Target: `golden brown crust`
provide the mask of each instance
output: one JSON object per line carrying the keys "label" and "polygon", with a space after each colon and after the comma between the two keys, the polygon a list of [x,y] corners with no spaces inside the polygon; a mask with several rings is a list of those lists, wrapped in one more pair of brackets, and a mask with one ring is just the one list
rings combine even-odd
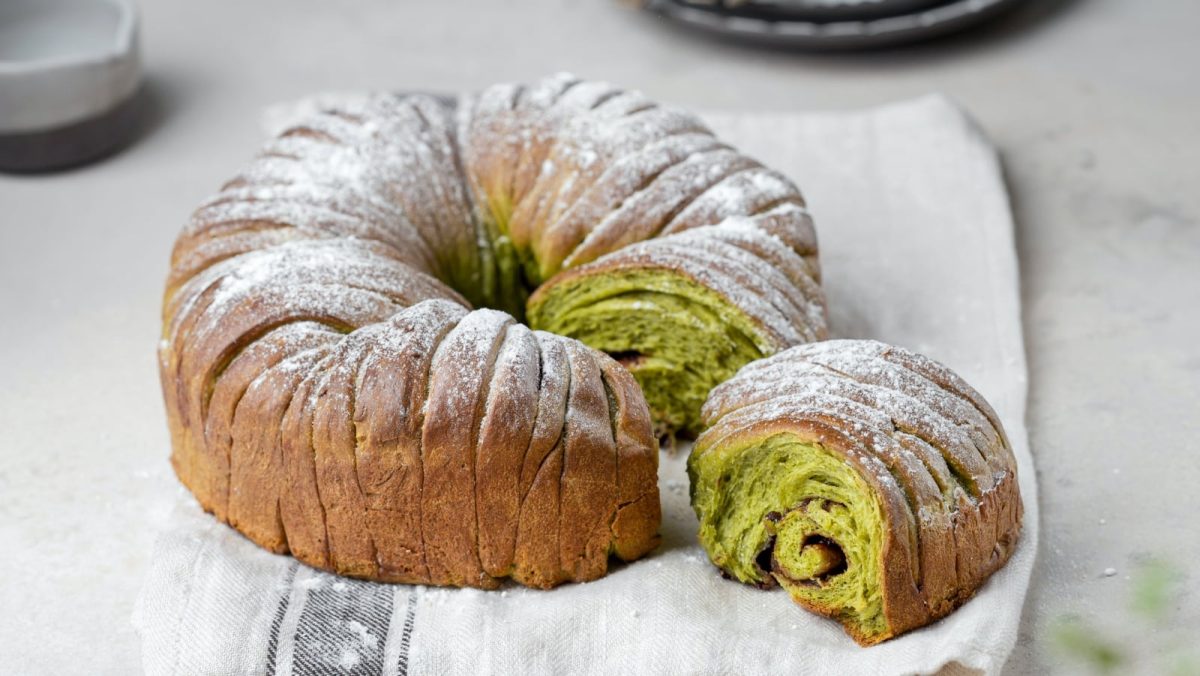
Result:
{"label": "golden brown crust", "polygon": [[481,564],[487,574],[497,579],[511,574],[515,554],[518,521],[521,502],[520,480],[523,457],[531,442],[537,410],[540,364],[539,347],[532,332],[521,324],[507,327],[505,338],[495,365],[495,375],[488,389],[488,399],[476,451],[476,499],[479,517],[479,549]]}
{"label": "golden brown crust", "polygon": [[577,341],[565,342],[571,371],[568,406],[574,415],[568,417],[564,432],[563,461],[560,478],[559,541],[561,567],[578,579],[594,579],[603,575],[606,569],[611,539],[611,525],[617,510],[616,446],[610,419],[609,402],[593,352]]}
{"label": "golden brown crust", "polygon": [[660,541],[654,524],[661,522],[661,510],[657,485],[658,453],[648,454],[641,450],[658,442],[651,433],[650,412],[638,386],[630,373],[607,355],[600,355],[598,359],[611,406],[619,413],[612,418],[615,423],[613,431],[616,447],[616,466],[618,490],[617,511],[611,525],[614,553],[624,561],[631,561],[649,552]]}
{"label": "golden brown crust", "polygon": [[367,497],[367,522],[376,545],[380,579],[398,582],[424,582],[429,579],[422,534],[422,501],[423,487],[421,438],[432,362],[436,348],[467,313],[466,309],[447,303],[431,306],[430,316],[424,317],[411,313],[401,313],[387,323],[387,334],[379,337],[361,369],[354,417],[360,441],[357,457],[357,475]]}
{"label": "golden brown crust", "polygon": [[468,315],[442,342],[433,358],[422,439],[423,482],[422,529],[427,562],[432,584],[491,587],[497,583],[483,572],[478,553],[478,528],[475,485],[476,481],[475,450],[494,362],[507,328],[514,321],[507,314],[482,309]]}
{"label": "golden brown crust", "polygon": [[513,579],[529,586],[549,588],[565,580],[565,573],[559,566],[559,542],[558,515],[560,502],[559,479],[561,472],[570,375],[570,367],[564,341],[549,334],[535,332],[541,352],[540,389],[534,430],[523,460],[521,474],[521,498]]}

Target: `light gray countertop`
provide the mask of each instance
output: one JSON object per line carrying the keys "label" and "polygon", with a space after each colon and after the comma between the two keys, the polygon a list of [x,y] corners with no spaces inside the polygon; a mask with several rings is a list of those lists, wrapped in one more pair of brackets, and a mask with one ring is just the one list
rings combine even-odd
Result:
{"label": "light gray countertop", "polygon": [[341,3],[212,0],[204,3],[147,2],[144,11],[145,60],[158,123],[138,145],[104,163],[58,175],[0,178],[0,650],[0,662],[15,673],[136,673],[140,647],[128,619],[157,528],[179,489],[166,463],[167,443],[154,359],[161,288],[171,241],[192,208],[249,157],[261,140],[258,119],[264,105],[318,91],[374,88],[459,90],[565,70],[642,89],[654,98],[701,109],[758,110],[847,109],[941,90],[973,112],[1002,152],[1016,213],[1031,386],[1029,425],[1042,491],[1042,544],[1011,673],[1042,673],[1058,664],[1045,636],[1058,618],[1073,613],[1113,629],[1128,621],[1129,578],[1148,557],[1163,557],[1184,571],[1181,625],[1200,626],[1200,579],[1187,568],[1200,558],[1196,487],[1200,484],[1200,148],[1199,5],[1188,0],[1036,2],[985,31],[901,51],[834,57],[775,53],[705,41],[613,2]]}

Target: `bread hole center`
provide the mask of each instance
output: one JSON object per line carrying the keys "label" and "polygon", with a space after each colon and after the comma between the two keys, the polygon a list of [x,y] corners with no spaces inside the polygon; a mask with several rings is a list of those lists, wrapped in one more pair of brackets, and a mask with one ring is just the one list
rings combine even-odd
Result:
{"label": "bread hole center", "polygon": [[808,535],[801,546],[800,559],[804,570],[809,574],[808,579],[821,584],[846,571],[848,566],[843,550],[835,541],[820,535]]}

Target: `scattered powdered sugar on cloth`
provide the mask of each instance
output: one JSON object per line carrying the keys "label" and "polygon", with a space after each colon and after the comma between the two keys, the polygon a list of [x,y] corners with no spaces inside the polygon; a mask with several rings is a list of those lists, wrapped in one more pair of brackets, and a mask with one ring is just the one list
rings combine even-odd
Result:
{"label": "scattered powdered sugar on cloth", "polygon": [[[964,113],[941,97],[934,96],[855,113],[706,115],[717,135],[798,183],[809,202],[821,239],[821,259],[834,337],[875,338],[921,352],[953,368],[984,395],[1000,416],[1014,447],[1026,511],[1022,539],[1013,557],[963,608],[936,624],[870,649],[859,648],[836,624],[801,610],[781,590],[762,591],[721,579],[695,540],[696,520],[688,502],[685,453],[663,457],[659,473],[663,507],[662,546],[644,560],[615,568],[603,580],[544,592],[509,586],[498,592],[387,585],[341,579],[265,552],[199,510],[182,488],[179,503],[159,543],[133,619],[143,639],[144,664],[148,674],[333,673],[374,674],[445,673],[929,673],[938,671],[998,673],[1014,644],[1038,536],[1037,492],[1025,426],[1026,378],[1011,217],[997,159],[989,144]],[[272,107],[263,119],[272,134],[321,107],[365,98],[358,94],[330,95]],[[547,158],[543,172],[563,171],[566,159],[582,170],[590,149],[579,149],[579,158]],[[760,189],[776,189],[767,176]]]}

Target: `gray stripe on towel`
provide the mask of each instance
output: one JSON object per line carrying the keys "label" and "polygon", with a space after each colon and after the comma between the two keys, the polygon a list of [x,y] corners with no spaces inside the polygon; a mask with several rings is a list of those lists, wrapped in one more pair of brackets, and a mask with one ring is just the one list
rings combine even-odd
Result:
{"label": "gray stripe on towel", "polygon": [[414,587],[410,592],[407,598],[407,605],[404,623],[400,640],[400,648],[397,663],[397,670],[398,676],[408,676],[410,643],[415,621],[416,604],[418,596],[418,588]]}
{"label": "gray stripe on towel", "polygon": [[299,621],[294,639],[293,674],[319,674],[332,673],[376,676],[382,672],[384,647],[391,615],[394,591],[393,586],[346,579],[320,573],[317,578],[321,582],[309,591],[307,602]]}
{"label": "gray stripe on towel", "polygon": [[298,561],[292,561],[288,568],[281,586],[282,590],[279,604],[273,617],[268,639],[266,673],[274,674],[276,670],[276,662],[280,632],[280,628],[288,606],[296,572],[299,565]]}

